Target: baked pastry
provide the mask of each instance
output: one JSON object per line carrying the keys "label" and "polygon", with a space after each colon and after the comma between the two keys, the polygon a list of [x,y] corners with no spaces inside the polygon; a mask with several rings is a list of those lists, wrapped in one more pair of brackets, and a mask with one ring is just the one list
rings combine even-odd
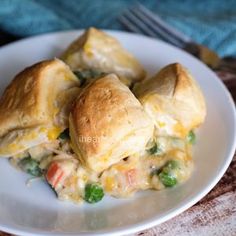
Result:
{"label": "baked pastry", "polygon": [[136,58],[126,51],[116,39],[109,35],[101,31],[94,28],[89,28],[85,33],[73,42],[63,54],[61,58],[70,66],[72,70],[81,69],[92,69],[103,72],[108,73],[116,73],[121,79],[123,81],[128,85],[133,82],[141,81],[145,76],[146,72]]}
{"label": "baked pastry", "polygon": [[134,92],[144,107],[145,110],[152,119],[156,127],[156,134],[159,136],[171,136],[183,138],[187,135],[189,131],[200,125],[204,121],[206,114],[206,107],[204,98],[199,86],[188,71],[179,63],[175,63],[167,66],[150,79],[146,80],[135,87]]}
{"label": "baked pastry", "polygon": [[69,127],[72,144],[72,147],[79,158],[84,165],[97,172],[100,172],[117,162],[126,157],[144,150],[147,143],[153,134],[153,124],[144,111],[142,106],[129,89],[129,88],[119,81],[118,77],[114,74],[110,74],[93,82],[82,91],[76,100],[69,116]]}
{"label": "baked pastry", "polygon": [[57,59],[52,60],[44,61],[27,68],[17,75],[7,88],[0,100],[0,156],[11,156],[23,151],[28,148],[39,144],[46,141],[56,139],[59,134],[68,126],[69,103],[78,95],[79,86],[79,82],[75,75],[70,70],[68,66],[63,62]]}

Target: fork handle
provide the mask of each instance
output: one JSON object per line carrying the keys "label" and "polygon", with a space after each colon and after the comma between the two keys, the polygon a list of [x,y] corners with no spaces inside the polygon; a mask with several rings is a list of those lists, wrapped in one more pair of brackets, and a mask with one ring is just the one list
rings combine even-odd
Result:
{"label": "fork handle", "polygon": [[220,58],[219,57],[215,52],[208,48],[202,45],[194,43],[190,42],[192,43],[187,43],[183,49],[193,55],[198,58],[206,64],[213,69],[215,69],[219,66],[220,62]]}
{"label": "fork handle", "polygon": [[189,52],[198,58],[216,72],[221,79],[229,90],[231,94],[233,97],[234,101],[236,101],[236,92],[235,94],[236,88],[236,58],[234,57],[227,57],[221,58],[213,51],[202,45],[196,44],[194,45],[187,45],[189,46],[185,49],[187,50],[191,50]]}
{"label": "fork handle", "polygon": [[221,59],[215,52],[208,48],[202,45],[194,43],[191,42],[191,43],[186,44],[184,48],[183,49],[193,55],[198,58],[211,68],[216,71],[224,71],[230,73],[236,74],[236,58],[232,57],[226,57]]}

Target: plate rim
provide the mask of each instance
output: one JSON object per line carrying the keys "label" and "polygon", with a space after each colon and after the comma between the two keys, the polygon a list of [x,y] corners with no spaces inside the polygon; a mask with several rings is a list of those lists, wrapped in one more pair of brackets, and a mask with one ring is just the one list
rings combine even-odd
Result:
{"label": "plate rim", "polygon": [[[133,224],[130,226],[116,227],[115,231],[107,230],[100,230],[96,232],[69,233],[65,232],[57,232],[56,235],[60,236],[69,235],[111,235],[115,236],[134,233],[151,228],[167,221],[183,212],[195,204],[199,201],[211,191],[220,180],[223,176],[230,164],[234,156],[235,151],[236,147],[236,137],[234,134],[232,142],[232,145],[226,157],[222,167],[219,169],[217,174],[205,188],[186,203],[180,205],[182,206],[177,207],[173,209],[168,213],[164,216],[156,220],[155,217],[150,218],[139,223]],[[156,41],[167,46],[178,50],[182,53],[186,54],[192,58],[192,59],[201,63],[215,79],[215,83],[218,83],[224,93],[228,98],[228,103],[233,114],[233,131],[236,131],[236,110],[234,102],[232,96],[220,78],[210,69],[203,63],[195,57],[179,48],[172,45],[159,39],[150,37],[144,35],[118,30],[114,30],[100,29],[108,33],[134,36],[140,38],[146,38],[155,42]],[[16,41],[0,47],[0,55],[3,50],[7,50],[9,48],[18,44],[25,43],[32,40],[36,38],[40,38],[66,34],[76,33],[81,34],[85,29],[76,29],[74,30],[64,30],[46,33],[35,35],[25,38],[20,39]],[[43,236],[51,236],[56,234],[54,232],[50,232],[41,230],[40,232],[36,232],[30,229],[25,231],[20,228],[18,230],[17,226],[14,228],[5,224],[5,226],[0,223],[0,230],[10,233],[18,235],[30,236],[34,235]]]}

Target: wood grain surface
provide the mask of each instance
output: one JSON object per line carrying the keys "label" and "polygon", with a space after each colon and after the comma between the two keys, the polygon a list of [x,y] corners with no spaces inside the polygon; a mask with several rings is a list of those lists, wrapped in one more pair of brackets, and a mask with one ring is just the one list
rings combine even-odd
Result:
{"label": "wood grain surface", "polygon": [[202,236],[209,236],[213,235],[226,236],[236,236],[236,190],[236,155],[231,164],[226,173],[220,181],[211,192],[207,195],[199,202],[192,207],[181,214],[162,224],[153,228],[144,231],[136,234],[136,236],[152,236],[156,235],[167,236],[173,236],[177,235],[186,236],[193,236],[197,235]]}
{"label": "wood grain surface", "polygon": [[[206,195],[202,200],[181,214],[162,224],[150,229],[137,233],[131,236],[154,236],[158,235],[165,236],[209,236],[213,235],[220,236],[236,236],[236,154],[231,164],[224,176],[211,192]],[[236,74],[221,70],[216,72],[228,88],[236,102]],[[11,236],[8,233],[0,232],[0,236]],[[5,39],[0,38],[0,44],[6,43]],[[236,60],[232,63],[236,64]]]}

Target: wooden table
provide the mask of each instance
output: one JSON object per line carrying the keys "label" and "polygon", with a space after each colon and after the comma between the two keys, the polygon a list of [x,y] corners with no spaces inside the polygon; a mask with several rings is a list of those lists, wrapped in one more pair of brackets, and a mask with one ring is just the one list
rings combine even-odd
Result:
{"label": "wooden table", "polygon": [[[236,154],[231,164],[224,176],[211,192],[207,195],[199,202],[192,207],[181,214],[162,224],[150,229],[135,234],[135,236],[154,236],[158,235],[165,236],[190,236],[194,235],[205,236],[217,235],[222,236],[236,236]],[[236,75],[222,71],[217,73],[222,79],[231,93],[236,102]],[[0,39],[0,45],[7,42],[9,38]],[[9,236],[9,234],[0,231],[0,236]]]}

